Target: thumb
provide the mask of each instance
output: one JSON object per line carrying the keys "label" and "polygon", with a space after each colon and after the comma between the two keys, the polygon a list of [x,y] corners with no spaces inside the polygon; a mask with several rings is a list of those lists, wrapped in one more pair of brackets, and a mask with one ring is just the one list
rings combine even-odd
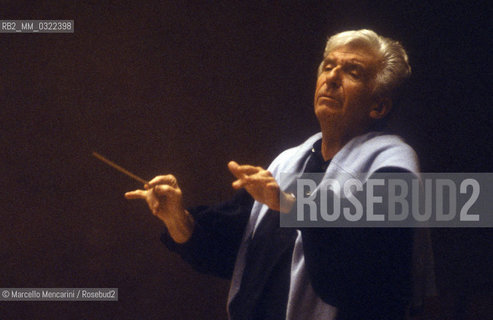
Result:
{"label": "thumb", "polygon": [[133,190],[135,191],[126,192],[125,194],[125,198],[130,200],[135,199],[145,199],[147,194],[146,195],[146,191],[142,190]]}

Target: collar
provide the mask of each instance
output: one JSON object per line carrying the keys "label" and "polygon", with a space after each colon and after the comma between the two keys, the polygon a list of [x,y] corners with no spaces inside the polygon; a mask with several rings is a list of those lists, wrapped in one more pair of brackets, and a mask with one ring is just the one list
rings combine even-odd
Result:
{"label": "collar", "polygon": [[325,172],[331,161],[331,159],[325,161],[322,155],[321,149],[322,143],[322,139],[319,139],[313,143],[310,154],[310,158],[306,168],[305,167],[305,172]]}

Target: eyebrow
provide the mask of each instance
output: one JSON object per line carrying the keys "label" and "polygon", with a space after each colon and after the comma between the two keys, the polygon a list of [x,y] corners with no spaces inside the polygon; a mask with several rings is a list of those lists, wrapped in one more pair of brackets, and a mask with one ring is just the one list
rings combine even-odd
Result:
{"label": "eyebrow", "polygon": [[[354,58],[353,59],[345,60],[344,59],[341,63],[341,65],[346,66],[358,67],[364,70],[366,69],[365,65],[360,61]],[[337,62],[335,59],[327,57],[324,61],[324,66],[330,63],[331,64],[337,64]]]}

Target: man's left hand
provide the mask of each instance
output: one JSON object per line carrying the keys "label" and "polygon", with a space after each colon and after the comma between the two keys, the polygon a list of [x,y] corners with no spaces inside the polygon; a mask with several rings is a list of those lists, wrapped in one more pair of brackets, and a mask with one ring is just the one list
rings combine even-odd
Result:
{"label": "man's left hand", "polygon": [[[228,162],[228,167],[231,172],[237,179],[232,184],[233,188],[236,189],[245,188],[250,195],[257,201],[266,205],[273,210],[283,212],[289,212],[290,209],[295,200],[292,196],[281,191],[277,182],[269,171],[257,166],[245,165],[240,165],[234,161]],[[281,208],[281,204],[280,197],[283,197],[283,205],[288,204],[285,208]]]}

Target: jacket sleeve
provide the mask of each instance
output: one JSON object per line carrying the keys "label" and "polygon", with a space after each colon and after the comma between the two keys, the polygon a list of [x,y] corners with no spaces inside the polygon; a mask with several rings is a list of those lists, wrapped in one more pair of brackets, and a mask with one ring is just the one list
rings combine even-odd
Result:
{"label": "jacket sleeve", "polygon": [[172,251],[177,253],[197,271],[229,279],[231,278],[237,254],[250,213],[253,203],[253,199],[243,188],[235,195],[233,199],[215,206],[201,206],[188,209],[195,221],[194,230],[190,239],[185,244],[178,244],[173,241],[166,229],[161,237],[161,241]]}
{"label": "jacket sleeve", "polygon": [[411,284],[412,238],[413,230],[409,228],[305,228],[301,229],[306,266],[312,286],[319,297],[325,302],[338,308],[338,319],[399,319],[403,315],[409,299]]}

